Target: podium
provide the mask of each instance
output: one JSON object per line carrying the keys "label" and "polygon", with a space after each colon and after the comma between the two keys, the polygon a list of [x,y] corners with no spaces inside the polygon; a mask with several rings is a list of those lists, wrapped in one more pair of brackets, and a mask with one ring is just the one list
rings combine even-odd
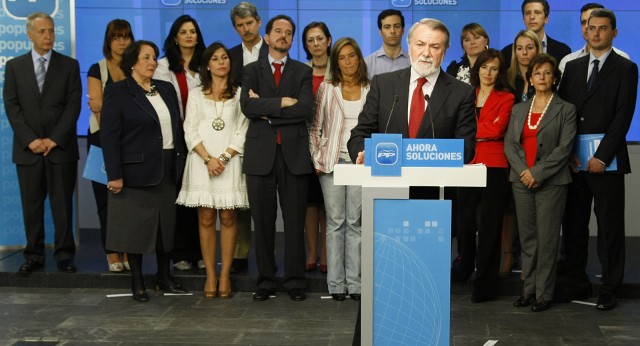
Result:
{"label": "podium", "polygon": [[[361,285],[361,345],[368,345],[405,345],[449,345],[451,229],[451,201],[443,201],[444,187],[486,187],[486,167],[482,165],[466,165],[462,167],[402,167],[402,176],[371,176],[371,167],[349,164],[339,164],[334,167],[334,185],[362,185]],[[409,200],[409,190],[410,186],[434,186],[440,188],[440,200]]]}

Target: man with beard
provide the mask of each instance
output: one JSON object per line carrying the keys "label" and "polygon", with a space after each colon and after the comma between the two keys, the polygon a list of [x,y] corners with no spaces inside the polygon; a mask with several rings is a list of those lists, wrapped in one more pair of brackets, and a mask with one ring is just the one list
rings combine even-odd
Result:
{"label": "man with beard", "polygon": [[[449,45],[450,34],[446,26],[436,19],[424,18],[412,26],[407,37],[411,66],[397,71],[374,76],[363,110],[360,114],[357,126],[352,130],[348,148],[352,160],[357,163],[364,163],[364,139],[371,137],[371,133],[398,133],[407,138],[457,138],[464,139],[464,161],[469,162],[473,158],[475,149],[476,120],[474,114],[475,93],[473,87],[456,79],[442,71],[441,64]],[[415,191],[424,189],[411,188],[411,198],[426,197],[423,193],[413,197]],[[429,94],[428,101],[424,99]]]}
{"label": "man with beard", "polygon": [[[241,38],[242,42],[229,50],[229,56],[232,60],[233,76],[238,85],[242,85],[242,78],[244,67],[249,64],[267,56],[268,51],[268,47],[262,39],[259,32],[261,25],[261,19],[255,5],[249,2],[239,2],[231,11],[230,16],[234,29]],[[234,274],[246,272],[248,268],[248,258],[251,246],[251,215],[249,209],[243,210],[241,209],[237,211],[237,239],[231,271]]]}
{"label": "man with beard", "polygon": [[277,287],[274,250],[277,210],[277,196],[280,202],[284,225],[284,250],[285,254],[283,286],[288,292],[291,299],[298,301],[305,299],[305,259],[304,228],[307,199],[308,176],[311,171],[307,122],[313,116],[312,69],[288,56],[295,30],[295,25],[289,16],[278,15],[267,22],[264,39],[269,47],[268,56],[244,67],[240,104],[244,114],[251,120],[246,135],[243,168],[246,177],[251,213],[255,228],[255,247],[258,272],[257,289],[252,299],[259,301],[268,300]]}

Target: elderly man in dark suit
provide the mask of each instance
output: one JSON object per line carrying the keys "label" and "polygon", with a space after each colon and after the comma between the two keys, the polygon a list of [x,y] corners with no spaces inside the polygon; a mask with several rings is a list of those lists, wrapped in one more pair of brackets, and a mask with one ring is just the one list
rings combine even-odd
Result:
{"label": "elderly man in dark suit", "polygon": [[[259,32],[261,25],[261,20],[259,14],[255,5],[249,2],[240,2],[231,10],[230,17],[235,30],[241,38],[242,42],[229,50],[229,55],[232,61],[233,75],[238,85],[242,85],[242,81],[244,66],[263,58],[266,58],[268,53],[268,45],[264,43]],[[251,216],[250,209],[237,209],[237,227],[238,231],[235,251],[231,271],[233,273],[239,273],[246,272],[248,268],[248,258],[251,245]]]}
{"label": "elderly man in dark suit", "polygon": [[[364,139],[370,137],[372,133],[398,133],[409,138],[457,138],[464,139],[464,159],[467,163],[473,158],[475,151],[476,120],[474,111],[475,92],[473,87],[454,78],[442,71],[441,64],[449,45],[449,31],[443,23],[435,19],[425,18],[414,24],[409,31],[407,39],[411,61],[411,67],[388,73],[374,76],[363,110],[359,115],[358,124],[352,130],[348,148],[353,161],[359,163],[364,161]],[[429,100],[425,101],[426,94]]]}
{"label": "elderly man in dark suit", "polygon": [[7,116],[14,132],[13,149],[13,161],[16,165],[20,188],[27,244],[24,250],[25,263],[19,269],[20,273],[27,274],[43,266],[45,257],[44,244],[44,201],[49,195],[55,230],[54,245],[54,258],[61,271],[71,273],[77,271],[74,264],[75,246],[72,225],[72,197],[76,182],[78,153],[76,123],[79,115],[82,89],[78,61],[53,51],[55,32],[53,19],[45,13],[37,12],[27,16],[27,34],[33,45],[32,51],[9,61],[6,67],[3,95]]}
{"label": "elderly man in dark suit", "polygon": [[[613,39],[617,36],[616,17],[612,11],[604,9],[594,9],[589,17],[587,31],[589,55],[568,62],[563,75],[559,93],[562,98],[576,105],[578,117],[578,134],[605,134],[593,156],[586,162],[579,162],[575,157],[573,164],[587,170],[574,173],[570,185],[563,227],[565,259],[558,271],[562,275],[558,281],[560,290],[556,294],[555,299],[561,301],[589,298],[591,285],[585,271],[588,255],[589,220],[593,201],[598,229],[598,256],[602,265],[602,281],[596,310],[610,310],[616,307],[616,297],[622,285],[625,263],[625,193],[624,174],[631,173],[626,138],[635,109],[638,81],[638,68],[636,64],[622,57],[612,49]],[[618,169],[605,171],[615,158]]]}
{"label": "elderly man in dark suit", "polygon": [[257,289],[253,298],[259,301],[265,300],[275,293],[276,286],[274,249],[276,217],[277,213],[276,194],[279,198],[284,222],[285,241],[284,286],[293,300],[304,300],[305,275],[304,226],[307,197],[308,175],[311,171],[308,133],[306,123],[313,116],[312,69],[288,56],[296,26],[289,16],[279,15],[270,20],[266,26],[265,42],[269,45],[269,55],[244,67],[241,101],[242,112],[251,120],[246,135],[243,169],[246,176],[251,213],[255,227],[255,243],[258,272]]}
{"label": "elderly man in dark suit", "polygon": [[[545,31],[545,26],[549,19],[550,7],[547,0],[524,0],[521,5],[521,9],[526,30],[530,30],[536,33],[542,44],[543,52],[553,56],[557,61],[561,61],[566,56],[572,52],[569,46],[548,36]],[[503,48],[501,52],[505,58],[505,62],[510,65],[512,54],[512,48],[513,44],[510,44]]]}

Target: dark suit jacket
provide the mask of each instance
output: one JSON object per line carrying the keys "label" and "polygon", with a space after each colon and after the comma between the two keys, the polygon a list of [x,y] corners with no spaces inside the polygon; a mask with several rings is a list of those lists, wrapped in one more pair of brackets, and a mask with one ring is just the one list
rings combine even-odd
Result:
{"label": "dark suit jacket", "polygon": [[[107,174],[109,181],[124,178],[124,187],[137,187],[158,185],[162,181],[163,175],[163,140],[158,116],[152,105],[146,97],[144,92],[131,77],[124,80],[108,85],[105,90],[101,118],[101,128],[100,135]],[[176,158],[174,178],[176,183],[180,184],[186,158],[186,147],[177,96],[172,83],[154,79],[153,82],[170,112]]]}
{"label": "dark suit jacket", "polygon": [[[243,167],[244,174],[257,175],[265,175],[270,172],[275,161],[277,138],[277,131],[280,130],[282,141],[281,148],[288,170],[295,175],[311,173],[308,130],[307,123],[313,116],[312,71],[310,67],[289,57],[283,69],[280,84],[276,88],[274,77],[267,57],[245,66],[240,100],[242,111],[250,121],[246,136]],[[281,99],[286,96],[294,98],[299,101],[291,107],[281,108]],[[248,93],[250,89],[258,94],[260,98],[249,98]],[[261,119],[264,115],[268,120]]]}
{"label": "dark suit jacket", "polygon": [[[571,183],[571,178],[568,163],[568,159],[573,149],[576,130],[576,111],[574,105],[564,101],[559,96],[555,95],[540,124],[536,135],[537,145],[536,158],[534,166],[529,168],[532,175],[539,184],[554,185],[562,185]],[[505,137],[504,150],[511,167],[509,181],[520,184],[520,174],[528,168],[524,150],[521,144],[521,138],[524,127],[527,122],[528,113],[533,99],[514,105],[512,110],[511,117]]]}
{"label": "dark suit jacket", "polygon": [[[242,85],[242,79],[244,68],[243,54],[242,43],[236,46],[235,46],[229,50],[229,55],[231,59],[233,67],[233,75],[235,80],[238,85]],[[259,52],[259,60],[267,57],[268,53],[268,45],[263,41],[262,45]]]}
{"label": "dark suit jacket", "polygon": [[[601,142],[594,156],[608,165],[613,159],[617,158],[617,173],[631,173],[626,140],[626,135],[630,127],[635,108],[638,83],[638,68],[636,64],[612,51],[604,63],[600,68],[598,76],[590,92],[586,91],[589,55],[577,59],[567,63],[560,86],[559,95],[564,99],[576,105],[578,117],[578,134],[588,134],[605,133],[605,136]],[[581,165],[587,165],[584,161]]]}
{"label": "dark suit jacket", "polygon": [[[559,41],[553,39],[547,34],[547,53],[552,56],[556,59],[558,64],[566,55],[571,54],[571,48],[567,45]],[[503,48],[501,52],[504,58],[508,68],[510,66],[512,54],[512,48],[513,44],[509,44],[509,45]]]}
{"label": "dark suit jacket", "polygon": [[6,67],[3,95],[7,116],[14,132],[13,143],[13,162],[17,164],[34,164],[41,156],[33,153],[27,146],[34,140],[40,138],[49,138],[59,145],[50,152],[47,159],[57,163],[78,161],[78,150],[76,124],[79,116],[82,90],[78,62],[74,59],[53,51],[51,57],[45,78],[42,95],[38,89],[31,52],[8,61]]}
{"label": "dark suit jacket", "polygon": [[[364,138],[370,138],[372,133],[393,133],[402,134],[403,138],[408,138],[408,101],[411,67],[396,71],[374,76],[364,107],[358,118],[358,124],[352,129],[348,147],[351,158],[355,163],[358,153],[364,149]],[[441,70],[430,98],[429,106],[426,110],[416,138],[432,138],[431,120],[429,112],[433,115],[435,138],[457,138],[464,139],[464,160],[466,164],[471,161],[475,153],[476,122],[474,109],[475,91],[473,87],[460,81]],[[394,107],[394,99],[397,94],[398,99]],[[393,114],[389,114],[393,106]],[[388,128],[385,128],[388,121]]]}

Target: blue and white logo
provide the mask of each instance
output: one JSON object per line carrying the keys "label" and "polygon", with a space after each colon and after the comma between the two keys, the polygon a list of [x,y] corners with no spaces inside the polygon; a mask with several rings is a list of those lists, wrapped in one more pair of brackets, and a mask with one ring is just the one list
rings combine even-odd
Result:
{"label": "blue and white logo", "polygon": [[38,12],[42,12],[48,14],[52,17],[54,17],[58,10],[59,4],[59,0],[2,0],[3,9],[8,16],[17,20],[25,20],[31,13]]}
{"label": "blue and white logo", "polygon": [[181,4],[181,0],[162,0],[162,4],[166,6],[179,6]]}
{"label": "blue and white logo", "polygon": [[397,7],[407,7],[411,6],[411,0],[391,0],[391,2],[392,6]]}
{"label": "blue and white logo", "polygon": [[375,154],[376,162],[381,165],[395,165],[398,161],[398,146],[394,143],[377,143]]}

